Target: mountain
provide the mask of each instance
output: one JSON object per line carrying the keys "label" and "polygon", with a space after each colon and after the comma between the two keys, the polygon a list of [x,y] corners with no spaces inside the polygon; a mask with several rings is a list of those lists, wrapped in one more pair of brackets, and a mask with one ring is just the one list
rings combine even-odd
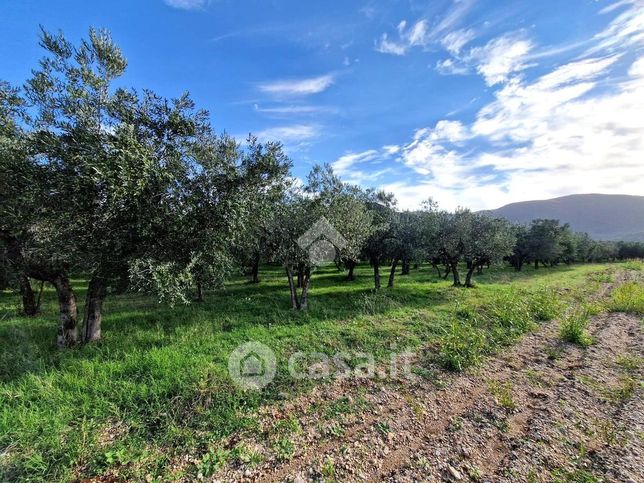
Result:
{"label": "mountain", "polygon": [[577,194],[550,199],[512,203],[497,209],[488,211],[491,215],[505,218],[512,222],[526,224],[534,219],[543,218],[558,219],[563,223],[569,223],[573,231],[586,232],[595,239],[604,240],[644,241],[644,196],[593,194]]}

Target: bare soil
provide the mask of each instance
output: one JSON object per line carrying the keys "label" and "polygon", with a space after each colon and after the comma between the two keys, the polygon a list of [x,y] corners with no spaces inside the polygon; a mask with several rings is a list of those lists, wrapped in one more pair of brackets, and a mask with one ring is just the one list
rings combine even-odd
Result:
{"label": "bare soil", "polygon": [[[587,349],[560,342],[558,322],[549,322],[476,370],[461,375],[434,369],[415,379],[347,379],[325,384],[285,405],[266,408],[260,416],[262,431],[251,437],[237,435],[228,442],[229,448],[242,442],[249,451],[262,456],[263,462],[254,465],[238,461],[229,464],[215,476],[214,481],[375,481],[405,482],[420,481],[587,481],[644,482],[644,403],[642,384],[644,349],[644,330],[641,317],[619,313],[606,313],[593,317],[587,329],[595,342]],[[294,454],[279,454],[280,427],[289,427],[288,421],[300,423],[284,437],[293,443]]]}

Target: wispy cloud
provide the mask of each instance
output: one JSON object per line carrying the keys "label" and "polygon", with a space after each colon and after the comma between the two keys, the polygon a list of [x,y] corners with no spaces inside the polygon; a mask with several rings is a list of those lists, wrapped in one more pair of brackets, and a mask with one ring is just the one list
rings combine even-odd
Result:
{"label": "wispy cloud", "polygon": [[328,74],[312,78],[281,80],[263,83],[259,85],[259,90],[265,93],[278,96],[302,96],[314,94],[322,92],[331,86],[335,80],[333,74]]}
{"label": "wispy cloud", "polygon": [[589,51],[591,55],[604,50],[613,51],[622,50],[629,47],[644,46],[644,0],[621,0],[603,9],[601,13],[608,13],[623,7],[627,7],[601,32],[597,34],[594,38],[597,42]]}
{"label": "wispy cloud", "polygon": [[[495,92],[495,100],[480,109],[473,123],[467,125],[452,121],[440,121],[432,128],[417,130],[412,141],[403,147],[401,158],[403,163],[425,178],[412,184],[397,182],[383,187],[396,190],[402,207],[415,207],[430,194],[445,207],[454,208],[458,203],[478,208],[493,208],[512,201],[546,198],[577,192],[582,179],[584,192],[639,193],[644,175],[644,166],[641,162],[644,151],[644,120],[640,113],[644,111],[644,57],[638,58],[628,69],[628,76],[608,91],[600,82],[609,76],[621,56],[614,56],[587,58],[562,65],[530,82],[523,79],[514,79]],[[486,148],[474,149],[469,139]]]}
{"label": "wispy cloud", "polygon": [[167,5],[175,8],[187,10],[201,10],[205,8],[208,4],[210,0],[164,0]]}
{"label": "wispy cloud", "polygon": [[472,48],[467,57],[468,61],[476,64],[476,71],[483,76],[487,84],[491,86],[506,81],[511,74],[523,70],[529,65],[526,61],[526,57],[534,45],[530,40],[523,38],[522,34],[509,34],[491,40],[484,46]]}
{"label": "wispy cloud", "polygon": [[449,33],[441,39],[441,45],[449,52],[453,55],[459,55],[463,47],[469,43],[475,38],[475,32],[471,29],[460,29]]}
{"label": "wispy cloud", "polygon": [[323,113],[333,113],[337,112],[337,109],[331,106],[307,105],[287,105],[281,106],[263,107],[258,104],[254,104],[254,110],[259,113],[278,116],[285,115],[311,115]]}
{"label": "wispy cloud", "polygon": [[437,61],[435,68],[437,72],[443,75],[460,75],[468,73],[469,69],[466,64],[461,61],[448,58],[448,59],[441,60]]}
{"label": "wispy cloud", "polygon": [[320,129],[317,125],[303,124],[295,124],[293,125],[279,126],[263,130],[256,133],[257,137],[261,140],[268,141],[279,141],[286,144],[299,143],[312,139],[320,135]]}
{"label": "wispy cloud", "polygon": [[357,184],[376,181],[386,174],[391,173],[394,169],[390,167],[385,167],[381,169],[374,169],[375,166],[381,165],[382,161],[390,158],[400,152],[401,147],[397,145],[384,145],[380,150],[372,149],[356,153],[352,152],[348,152],[334,161],[331,165],[335,173],[341,176],[348,182]]}
{"label": "wispy cloud", "polygon": [[431,28],[428,18],[420,18],[409,27],[406,20],[402,20],[397,26],[397,38],[391,36],[386,32],[382,34],[375,44],[376,51],[387,54],[403,56],[414,47],[426,47],[431,43],[440,43],[445,42],[449,47],[457,52],[466,44],[474,38],[474,31],[467,29],[450,31],[456,28],[473,4],[473,0],[454,1],[453,7],[442,17],[434,20],[434,24]]}
{"label": "wispy cloud", "polygon": [[334,171],[341,176],[345,176],[352,173],[351,167],[352,168],[357,164],[377,159],[379,152],[373,149],[357,153],[347,153],[339,158],[331,164]]}

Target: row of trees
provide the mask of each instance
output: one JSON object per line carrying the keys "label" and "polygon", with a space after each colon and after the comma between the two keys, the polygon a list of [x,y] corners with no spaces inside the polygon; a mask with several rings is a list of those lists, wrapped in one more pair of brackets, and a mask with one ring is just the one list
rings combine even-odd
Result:
{"label": "row of trees", "polygon": [[[472,286],[473,275],[487,265],[507,260],[518,270],[532,261],[534,266],[642,256],[642,246],[599,243],[582,234],[575,234],[555,220],[539,220],[524,228],[468,210],[442,211],[429,200],[419,212],[399,212],[393,195],[346,184],[327,166],[315,166],[303,187],[294,183],[290,173],[291,163],[279,143],[261,143],[251,135],[243,146],[227,134],[216,134],[210,126],[208,112],[196,109],[188,94],[169,101],[149,91],[138,92],[113,85],[126,69],[126,60],[107,32],[90,29],[88,39],[74,46],[61,34],[41,33],[41,45],[47,53],[22,90],[0,82],[0,265],[4,281],[22,294],[24,312],[31,316],[38,311],[39,297],[31,286],[34,280],[55,286],[60,314],[58,345],[66,346],[100,339],[103,301],[109,293],[130,290],[152,292],[169,303],[203,300],[205,290],[220,287],[231,273],[244,269],[257,284],[260,263],[278,263],[285,268],[293,309],[306,310],[312,275],[321,251],[329,250],[335,263],[352,281],[358,261],[368,261],[373,268],[375,289],[381,288],[381,267],[389,267],[388,286],[393,287],[398,270],[407,275],[413,265],[429,261],[441,277],[452,276],[454,285]],[[78,311],[70,274],[86,274],[89,281],[82,320],[78,320]],[[467,266],[462,282],[460,267]]]}

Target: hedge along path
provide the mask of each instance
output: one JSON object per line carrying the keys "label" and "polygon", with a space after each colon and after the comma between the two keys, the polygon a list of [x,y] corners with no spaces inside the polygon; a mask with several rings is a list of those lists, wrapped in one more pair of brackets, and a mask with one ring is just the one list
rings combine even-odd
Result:
{"label": "hedge along path", "polygon": [[[322,385],[282,406],[265,408],[260,418],[263,433],[258,437],[235,436],[228,442],[229,448],[240,443],[264,456],[265,461],[252,469],[242,464],[230,464],[214,477],[226,481],[304,481],[332,477],[342,481],[406,481],[479,478],[507,481],[518,478],[548,481],[586,471],[609,480],[642,482],[644,463],[641,434],[644,410],[639,387],[625,400],[616,402],[606,395],[619,391],[626,379],[641,381],[642,365],[628,375],[617,362],[620,357],[642,358],[644,353],[642,328],[638,317],[621,314],[602,314],[591,319],[588,329],[596,342],[587,350],[559,342],[559,327],[556,321],[545,324],[496,357],[489,358],[483,367],[464,374],[447,373],[436,368],[428,377],[409,380],[348,379]],[[290,461],[280,461],[271,449],[273,441],[286,436],[294,444],[295,452]],[[285,435],[276,430],[282,421],[298,420],[298,430]],[[604,284],[597,296],[606,296],[615,284]],[[632,274],[617,275],[618,283],[634,278]]]}

